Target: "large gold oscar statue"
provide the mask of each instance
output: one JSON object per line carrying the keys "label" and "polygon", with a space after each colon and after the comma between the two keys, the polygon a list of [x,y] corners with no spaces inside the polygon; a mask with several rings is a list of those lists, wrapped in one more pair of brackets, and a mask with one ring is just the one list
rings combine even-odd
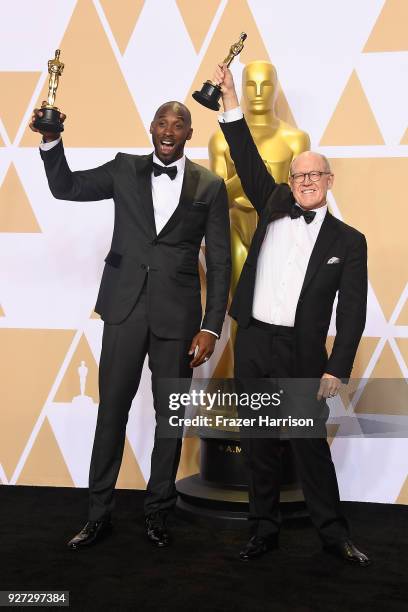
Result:
{"label": "large gold oscar statue", "polygon": [[[275,67],[268,61],[253,61],[246,66],[243,72],[242,87],[242,107],[253,138],[267,167],[277,182],[287,182],[291,161],[302,152],[310,149],[310,140],[308,135],[278,118],[275,113],[275,106],[277,95],[277,75]],[[211,169],[225,180],[228,194],[230,209],[232,253],[232,269],[231,294],[234,294],[257,223],[257,214],[244,193],[226,142],[220,129],[212,137],[209,144],[209,154]]]}
{"label": "large gold oscar statue", "polygon": [[[220,436],[212,436],[203,431],[201,435],[201,455],[200,476],[196,475],[178,481],[177,486],[180,495],[178,509],[188,515],[195,514],[211,516],[236,525],[238,519],[246,518],[248,510],[248,499],[245,474],[241,453],[238,428],[217,428]],[[278,118],[274,112],[277,95],[277,75],[273,64],[265,61],[253,61],[246,66],[243,73],[242,92],[242,106],[250,129],[265,164],[277,182],[288,182],[291,161],[300,153],[311,148],[308,135]],[[222,131],[218,130],[211,138],[209,148],[211,169],[225,180],[229,199],[231,224],[232,254],[232,271],[231,294],[234,294],[257,223],[257,214],[244,193]],[[302,494],[297,485],[289,445],[285,441],[282,459],[282,479],[283,487],[281,501],[287,502],[285,512],[300,511],[294,503],[302,501]],[[213,374],[214,384],[210,381],[207,390],[216,391],[219,387],[218,379],[233,378],[233,345],[235,337],[236,326],[232,325],[230,338]],[[233,412],[229,409],[228,416],[233,416]],[[226,392],[233,390],[225,387]]]}
{"label": "large gold oscar statue", "polygon": [[[310,149],[310,140],[308,134],[290,125],[276,116],[275,108],[278,92],[276,69],[269,61],[253,61],[246,65],[243,72],[241,105],[254,140],[267,167],[277,182],[288,182],[291,161],[302,152]],[[231,296],[233,296],[257,225],[257,214],[244,192],[230,155],[228,146],[220,128],[212,136],[209,143],[209,156],[211,169],[225,180],[230,206],[232,268],[231,288]],[[216,369],[216,377],[233,377],[233,346],[236,334],[236,324],[232,322],[229,343]]]}

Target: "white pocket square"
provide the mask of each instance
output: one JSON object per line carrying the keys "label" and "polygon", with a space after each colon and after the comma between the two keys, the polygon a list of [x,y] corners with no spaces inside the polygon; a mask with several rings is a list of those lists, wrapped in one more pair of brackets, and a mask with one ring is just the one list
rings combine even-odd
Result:
{"label": "white pocket square", "polygon": [[327,264],[336,264],[340,263],[340,258],[336,257],[331,257],[327,262]]}

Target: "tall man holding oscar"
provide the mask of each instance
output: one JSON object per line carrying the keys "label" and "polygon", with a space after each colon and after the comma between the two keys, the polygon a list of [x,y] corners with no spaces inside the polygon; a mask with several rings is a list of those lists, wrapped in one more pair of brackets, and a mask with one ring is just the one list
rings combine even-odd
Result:
{"label": "tall man holding oscar", "polygon": [[[40,109],[35,109],[30,127],[44,135],[40,150],[51,192],[55,198],[80,202],[114,199],[115,220],[111,247],[105,259],[105,266],[95,309],[105,321],[99,371],[100,402],[89,476],[89,512],[87,525],[67,544],[73,550],[95,543],[111,532],[114,488],[121,464],[129,409],[137,391],[146,354],[152,374],[152,386],[156,421],[168,414],[160,383],[162,378],[191,379],[192,371],[210,358],[221,330],[226,310],[231,268],[228,208],[226,190],[223,180],[185,157],[183,148],[192,135],[191,116],[187,107],[176,101],[164,103],[155,111],[150,128],[154,150],[149,156],[118,153],[112,161],[94,169],[74,172],[69,168],[60,134],[66,117],[52,106],[55,95],[55,79],[51,73],[49,99]],[[145,499],[146,535],[155,546],[166,547],[170,542],[165,518],[176,502],[175,479],[180,456],[181,438],[160,437],[157,427],[151,459],[151,472]],[[207,288],[205,312],[202,314],[198,259],[203,236],[206,244]]]}

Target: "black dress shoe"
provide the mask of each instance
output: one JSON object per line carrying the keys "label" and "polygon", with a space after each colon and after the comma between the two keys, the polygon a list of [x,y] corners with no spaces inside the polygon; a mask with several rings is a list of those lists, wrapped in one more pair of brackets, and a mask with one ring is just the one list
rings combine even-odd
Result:
{"label": "black dress shoe", "polygon": [[371,564],[371,560],[366,554],[362,552],[349,540],[345,540],[324,547],[324,550],[348,562],[359,565],[365,567]]}
{"label": "black dress shoe", "polygon": [[269,551],[278,548],[278,540],[277,536],[273,536],[263,537],[254,535],[251,538],[243,550],[239,554],[240,560],[245,561],[260,557]]}
{"label": "black dress shoe", "polygon": [[156,546],[161,548],[166,547],[170,544],[169,534],[166,527],[165,522],[166,518],[166,514],[162,512],[156,512],[146,516],[146,531],[148,539]]}
{"label": "black dress shoe", "polygon": [[93,544],[97,541],[100,541],[110,534],[112,530],[112,524],[110,518],[106,518],[98,521],[88,521],[82,530],[73,538],[68,543],[68,547],[73,550]]}

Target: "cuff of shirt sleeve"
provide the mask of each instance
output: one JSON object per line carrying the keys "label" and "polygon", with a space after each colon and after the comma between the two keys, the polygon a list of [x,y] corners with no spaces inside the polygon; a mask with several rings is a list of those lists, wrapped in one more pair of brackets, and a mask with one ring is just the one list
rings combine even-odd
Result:
{"label": "cuff of shirt sleeve", "polygon": [[218,116],[218,119],[220,123],[227,123],[239,120],[243,118],[243,114],[242,110],[240,106],[238,106],[234,108],[226,111]]}
{"label": "cuff of shirt sleeve", "polygon": [[61,135],[58,139],[51,141],[47,142],[41,141],[40,145],[39,146],[40,150],[45,151],[47,151],[55,147],[61,140]]}
{"label": "cuff of shirt sleeve", "polygon": [[220,336],[216,333],[210,330],[202,328],[201,331],[204,331],[212,334],[216,336],[217,340],[219,337]]}

